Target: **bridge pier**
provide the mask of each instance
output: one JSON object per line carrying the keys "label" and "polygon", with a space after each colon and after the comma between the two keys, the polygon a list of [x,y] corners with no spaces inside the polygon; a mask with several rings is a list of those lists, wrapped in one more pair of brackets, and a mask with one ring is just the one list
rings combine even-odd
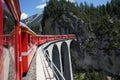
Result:
{"label": "bridge pier", "polygon": [[55,44],[57,45],[61,45],[57,47],[59,48],[58,49],[60,54],[60,65],[61,69],[60,70],[63,75],[63,72],[62,61],[61,48],[61,46],[62,42],[58,42],[58,43]]}
{"label": "bridge pier", "polygon": [[68,51],[69,55],[68,53],[69,60],[70,70],[70,74],[71,80],[73,80],[73,76],[72,67],[71,55],[70,48],[71,40],[70,40],[66,41],[66,42],[68,46]]}

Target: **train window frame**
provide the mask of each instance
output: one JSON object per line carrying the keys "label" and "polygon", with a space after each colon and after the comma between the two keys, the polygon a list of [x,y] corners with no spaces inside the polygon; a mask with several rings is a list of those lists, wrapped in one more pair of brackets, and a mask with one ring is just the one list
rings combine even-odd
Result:
{"label": "train window frame", "polygon": [[28,46],[30,47],[31,42],[30,38],[30,34],[28,34]]}
{"label": "train window frame", "polygon": [[10,34],[14,31],[15,27],[15,20],[7,5],[4,1],[2,4],[3,4],[3,34],[5,35]]}
{"label": "train window frame", "polygon": [[[4,58],[7,58],[5,56],[6,54],[8,59],[9,58],[9,59],[10,60],[6,59],[8,61],[4,62],[3,60],[4,66],[3,64],[4,68],[4,73],[7,74],[7,75],[8,76],[4,75],[4,78],[8,80],[10,77],[11,80],[15,80],[15,77],[14,77],[16,74],[16,69],[15,54],[15,19],[7,4],[5,4],[7,3],[3,1],[5,0],[3,0],[2,4],[3,10],[3,54]],[[10,68],[9,71],[6,72],[6,68],[4,67],[8,66],[10,67],[7,67],[7,69]],[[5,63],[7,62],[9,61],[9,63],[10,64]]]}

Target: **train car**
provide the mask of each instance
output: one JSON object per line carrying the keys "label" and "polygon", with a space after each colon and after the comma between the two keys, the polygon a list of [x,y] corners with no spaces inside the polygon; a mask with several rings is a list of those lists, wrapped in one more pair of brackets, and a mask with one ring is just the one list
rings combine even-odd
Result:
{"label": "train car", "polygon": [[34,32],[27,26],[24,24],[20,22],[20,14],[21,16],[19,2],[18,0],[0,0],[0,80],[22,80],[22,77],[25,76],[28,71],[30,65],[33,57],[37,48],[38,45],[41,45],[47,42],[55,40],[71,38],[75,38],[75,35],[42,35],[38,35]]}
{"label": "train car", "polygon": [[21,46],[21,52],[22,56],[21,57],[23,66],[22,64],[22,75],[25,76],[26,76],[27,72],[29,68],[29,66],[34,55],[37,48],[38,37],[37,37],[35,32],[32,31],[29,27],[24,24],[25,23],[20,22],[20,26],[21,40],[21,44],[22,48]]}
{"label": "train car", "polygon": [[18,31],[20,19],[20,9],[18,0],[0,0],[0,80],[18,80],[20,77],[19,62],[18,58],[19,60],[19,43],[18,38],[19,40],[19,35]]}

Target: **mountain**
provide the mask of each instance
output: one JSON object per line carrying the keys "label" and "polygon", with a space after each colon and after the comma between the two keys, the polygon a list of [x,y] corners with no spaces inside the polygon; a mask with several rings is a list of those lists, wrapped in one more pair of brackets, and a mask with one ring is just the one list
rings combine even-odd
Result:
{"label": "mountain", "polygon": [[36,26],[40,25],[41,19],[42,21],[43,13],[40,13],[36,14],[27,18],[27,19],[21,21],[24,23],[29,26]]}
{"label": "mountain", "polygon": [[28,26],[31,28],[29,29],[31,29],[37,34],[41,34],[42,32],[42,30],[41,21],[43,17],[43,13],[40,13],[36,14],[27,18],[27,19],[21,21],[24,23]]}
{"label": "mountain", "polygon": [[[109,79],[106,79],[108,76],[112,78],[110,80],[120,80],[120,10],[120,0],[112,0],[105,5],[101,5],[97,7],[94,7],[91,3],[91,5],[84,4],[86,5],[81,4],[79,5],[73,4],[69,2],[66,2],[66,0],[50,0],[44,10],[43,20],[42,21],[43,33],[48,35],[49,34],[53,35],[54,34],[58,35],[63,34],[69,34],[74,33],[77,37],[78,42],[74,43],[74,45],[71,45],[71,56],[72,62],[73,74],[76,74],[75,77],[74,75],[75,80],[107,80]],[[101,75],[99,76],[98,77],[98,72]],[[82,76],[81,73],[84,72],[84,73]],[[105,75],[102,74],[106,73],[105,74]],[[79,76],[77,77],[76,75],[77,75]],[[81,76],[82,78],[82,79],[80,78]]]}

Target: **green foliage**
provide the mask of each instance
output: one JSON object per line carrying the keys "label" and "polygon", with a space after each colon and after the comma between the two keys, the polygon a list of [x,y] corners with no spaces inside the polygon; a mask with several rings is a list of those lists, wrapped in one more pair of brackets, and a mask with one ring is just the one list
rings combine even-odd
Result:
{"label": "green foliage", "polygon": [[[73,74],[73,76],[74,80],[118,80],[120,80],[113,77],[108,76],[104,71],[96,71],[93,69],[89,71],[84,73],[77,72]],[[110,79],[108,79],[108,78],[109,78]]]}
{"label": "green foliage", "polygon": [[50,0],[47,4],[46,8],[45,6],[43,17],[42,24],[44,27],[44,22],[49,18],[51,17],[56,18],[57,18],[63,14],[63,13],[67,13],[72,12],[77,13],[75,12],[79,13],[79,9],[76,10],[75,4],[65,0]]}
{"label": "green foliage", "polygon": [[[112,50],[117,49],[119,49],[120,51],[120,0],[111,0],[111,2],[107,2],[107,4],[105,5],[101,5],[97,7],[94,7],[93,4],[89,5],[86,3],[83,4],[83,3],[78,4],[69,2],[70,1],[62,0],[49,0],[46,7],[45,7],[43,16],[42,25],[44,28],[44,24],[47,19],[52,17],[53,18],[55,19],[60,17],[62,14],[67,13],[72,13],[78,17],[78,18],[83,20],[88,27],[92,27],[91,28],[90,32],[95,34],[95,38],[87,43],[85,43],[86,47],[89,48],[97,48],[96,43],[94,41],[99,42],[101,42],[101,46],[102,45],[103,45],[102,43],[107,42],[108,42],[109,45],[107,49],[102,49],[108,53]],[[75,73],[74,76],[74,80],[107,80],[105,75],[104,72],[99,72],[91,71],[93,72],[83,73]],[[104,78],[101,77],[104,76]]]}
{"label": "green foliage", "polygon": [[40,27],[38,26],[30,26],[30,29],[33,30],[36,34],[40,34]]}
{"label": "green foliage", "polygon": [[91,28],[90,32],[95,34],[95,39],[94,37],[93,41],[83,44],[84,46],[85,44],[87,48],[95,48],[95,47],[97,48],[96,44],[97,43],[93,42],[97,40],[97,42],[103,41],[101,42],[103,43],[107,41],[109,45],[108,49],[107,49],[108,51],[112,49],[112,50],[116,48],[116,49],[120,49],[120,0],[111,0],[111,2],[107,2],[107,4],[105,5],[101,5],[97,7],[94,7],[93,4],[89,5],[85,2],[84,4],[82,3],[78,4],[76,3],[72,3],[68,1],[64,0],[49,0],[49,3],[48,1],[47,5],[44,10],[43,18],[42,23],[42,27],[44,27],[45,21],[49,18],[53,18],[55,20],[59,19],[62,14],[68,13],[72,13],[78,17],[78,18],[83,20],[88,27],[92,27]]}
{"label": "green foliage", "polygon": [[79,72],[74,74],[74,80],[108,80],[107,77],[107,75],[102,71],[99,72],[92,70],[93,71],[89,71],[85,73],[79,73]]}

